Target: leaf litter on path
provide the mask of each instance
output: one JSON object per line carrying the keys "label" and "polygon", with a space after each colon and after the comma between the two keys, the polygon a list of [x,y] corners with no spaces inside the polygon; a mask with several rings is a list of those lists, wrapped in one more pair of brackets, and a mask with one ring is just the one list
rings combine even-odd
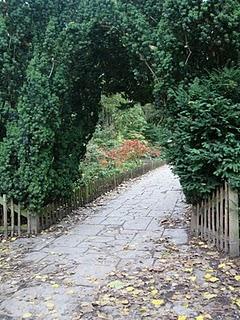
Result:
{"label": "leaf litter on path", "polygon": [[156,258],[153,266],[148,268],[131,268],[119,270],[115,273],[111,273],[105,283],[100,288],[95,297],[97,302],[90,313],[84,314],[79,310],[80,319],[97,319],[100,313],[102,319],[137,320],[209,320],[236,320],[240,319],[240,288],[238,272],[239,264],[239,259],[232,260],[211,248],[206,247],[197,239],[193,239],[188,246],[178,246],[168,241],[163,245],[163,249],[160,255]]}

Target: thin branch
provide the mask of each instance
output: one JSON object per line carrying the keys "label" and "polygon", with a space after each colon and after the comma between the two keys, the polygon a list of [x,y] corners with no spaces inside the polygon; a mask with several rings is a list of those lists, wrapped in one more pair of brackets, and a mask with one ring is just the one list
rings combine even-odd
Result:
{"label": "thin branch", "polygon": [[156,19],[151,16],[150,17],[156,24],[158,21]]}
{"label": "thin branch", "polygon": [[185,62],[185,66],[187,64],[192,54],[192,52],[189,46],[187,37],[185,34],[185,48],[189,49],[188,50],[188,55]]}
{"label": "thin branch", "polygon": [[52,65],[48,78],[50,79],[52,75],[55,65],[55,61],[53,57],[52,59]]}
{"label": "thin branch", "polygon": [[140,53],[140,57],[141,59],[145,64],[152,74],[155,79],[159,82],[159,80],[157,76],[147,61]]}
{"label": "thin branch", "polygon": [[189,52],[185,62],[185,65],[188,63],[189,59],[192,54],[192,52],[190,48],[188,46],[188,50]]}

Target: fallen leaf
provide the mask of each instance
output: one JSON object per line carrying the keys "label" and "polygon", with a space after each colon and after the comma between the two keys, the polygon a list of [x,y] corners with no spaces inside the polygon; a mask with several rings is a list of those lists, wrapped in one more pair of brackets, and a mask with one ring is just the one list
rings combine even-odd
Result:
{"label": "fallen leaf", "polygon": [[236,281],[240,281],[240,275],[237,275],[234,277]]}
{"label": "fallen leaf", "polygon": [[148,311],[147,307],[144,306],[140,308],[140,312],[143,313],[147,312]]}
{"label": "fallen leaf", "polygon": [[32,317],[32,313],[31,313],[28,312],[24,313],[22,317],[24,318],[22,319],[27,319]]}
{"label": "fallen leaf", "polygon": [[235,300],[234,302],[240,309],[240,298],[239,298]]}
{"label": "fallen leaf", "polygon": [[116,280],[111,282],[107,285],[111,288],[118,289],[124,288],[123,287],[125,286],[123,282],[119,280]]}
{"label": "fallen leaf", "polygon": [[47,302],[46,305],[49,310],[53,310],[54,308],[54,303],[52,302]]}
{"label": "fallen leaf", "polygon": [[69,290],[65,292],[67,293],[65,294],[72,295],[76,292],[73,290]]}
{"label": "fallen leaf", "polygon": [[158,290],[157,289],[153,289],[151,292],[152,295],[155,296],[158,294]]}
{"label": "fallen leaf", "polygon": [[193,282],[197,281],[196,280],[196,276],[190,276],[189,279]]}
{"label": "fallen leaf", "polygon": [[206,292],[203,294],[204,298],[209,300],[216,297],[217,295],[216,294],[212,294],[208,292]]}
{"label": "fallen leaf", "polygon": [[218,278],[213,276],[210,274],[206,274],[204,277],[206,281],[214,283],[215,282],[216,282],[220,280]]}
{"label": "fallen leaf", "polygon": [[164,304],[165,303],[163,299],[155,299],[151,300],[151,302],[154,306],[158,307]]}
{"label": "fallen leaf", "polygon": [[184,315],[179,315],[178,318],[178,320],[187,320],[187,317]]}

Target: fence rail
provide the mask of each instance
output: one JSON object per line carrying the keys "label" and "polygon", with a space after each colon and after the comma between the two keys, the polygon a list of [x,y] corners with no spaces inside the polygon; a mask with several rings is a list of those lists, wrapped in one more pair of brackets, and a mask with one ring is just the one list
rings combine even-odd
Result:
{"label": "fence rail", "polygon": [[71,212],[71,211],[87,204],[106,192],[110,191],[118,186],[124,181],[140,176],[162,165],[164,161],[160,160],[153,160],[147,162],[136,168],[120,174],[112,176],[111,178],[93,181],[88,185],[80,186],[74,190],[71,198],[65,199],[60,199],[44,207],[37,215],[22,207],[20,203],[14,203],[12,199],[8,199],[6,195],[0,196],[0,234],[3,234],[5,238],[10,236],[26,234],[30,235],[39,233],[40,231],[49,227],[59,221]]}
{"label": "fence rail", "polygon": [[240,196],[238,192],[234,190],[226,183],[224,185],[216,189],[211,196],[205,199],[194,207],[192,212],[191,229],[195,236],[199,236],[210,244],[214,244],[219,250],[229,253],[231,257],[239,256],[240,239],[239,214],[239,204]]}

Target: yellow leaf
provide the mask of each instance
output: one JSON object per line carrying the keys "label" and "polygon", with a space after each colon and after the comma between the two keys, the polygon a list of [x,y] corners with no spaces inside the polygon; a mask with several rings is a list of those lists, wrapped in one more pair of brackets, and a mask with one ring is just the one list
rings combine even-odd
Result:
{"label": "yellow leaf", "polygon": [[165,303],[163,299],[155,299],[151,300],[151,302],[154,306],[158,307],[164,304]]}
{"label": "yellow leaf", "polygon": [[228,286],[229,290],[231,291],[235,291],[235,288],[232,286]]}
{"label": "yellow leaf", "polygon": [[140,308],[140,312],[143,313],[147,312],[149,310],[147,308],[143,306],[143,307]]}
{"label": "yellow leaf", "polygon": [[239,298],[235,300],[235,304],[240,308],[240,298]]}
{"label": "yellow leaf", "polygon": [[69,295],[73,295],[75,292],[75,291],[70,289],[70,291],[69,289],[66,293]]}
{"label": "yellow leaf", "polygon": [[134,291],[134,287],[129,286],[129,287],[126,288],[126,291],[130,292]]}
{"label": "yellow leaf", "polygon": [[216,297],[217,295],[216,294],[212,294],[208,292],[206,292],[203,294],[204,298],[209,299],[209,300]]}
{"label": "yellow leaf", "polygon": [[234,277],[236,281],[240,281],[240,275],[237,275]]}
{"label": "yellow leaf", "polygon": [[31,318],[32,316],[32,314],[28,312],[27,312],[25,313],[24,313],[22,317],[23,317],[23,319]]}
{"label": "yellow leaf", "polygon": [[219,281],[219,279],[218,278],[213,276],[210,274],[206,274],[205,276],[205,280],[209,282],[213,282],[212,283]]}
{"label": "yellow leaf", "polygon": [[193,282],[197,281],[196,280],[196,276],[192,276],[188,278]]}
{"label": "yellow leaf", "polygon": [[166,278],[165,276],[165,281],[171,282],[172,280],[172,278],[168,276]]}
{"label": "yellow leaf", "polygon": [[218,265],[219,270],[220,269],[224,269],[226,266],[226,264],[224,263],[222,263]]}
{"label": "yellow leaf", "polygon": [[212,318],[210,314],[204,314],[206,315],[201,315],[196,317],[195,320],[203,320],[212,319]]}
{"label": "yellow leaf", "polygon": [[194,268],[185,268],[184,271],[190,273],[192,273],[193,269]]}
{"label": "yellow leaf", "polygon": [[213,273],[215,271],[213,269],[212,269],[205,270],[209,273]]}
{"label": "yellow leaf", "polygon": [[187,317],[184,315],[180,315],[179,317],[178,315],[178,320],[187,320]]}
{"label": "yellow leaf", "polygon": [[59,285],[57,284],[52,284],[52,287],[55,288],[59,288]]}
{"label": "yellow leaf", "polygon": [[151,291],[151,293],[154,297],[155,296],[158,294],[158,290],[156,289],[155,289]]}
{"label": "yellow leaf", "polygon": [[46,304],[48,309],[51,310],[55,309],[54,308],[54,303],[50,302],[47,302]]}

